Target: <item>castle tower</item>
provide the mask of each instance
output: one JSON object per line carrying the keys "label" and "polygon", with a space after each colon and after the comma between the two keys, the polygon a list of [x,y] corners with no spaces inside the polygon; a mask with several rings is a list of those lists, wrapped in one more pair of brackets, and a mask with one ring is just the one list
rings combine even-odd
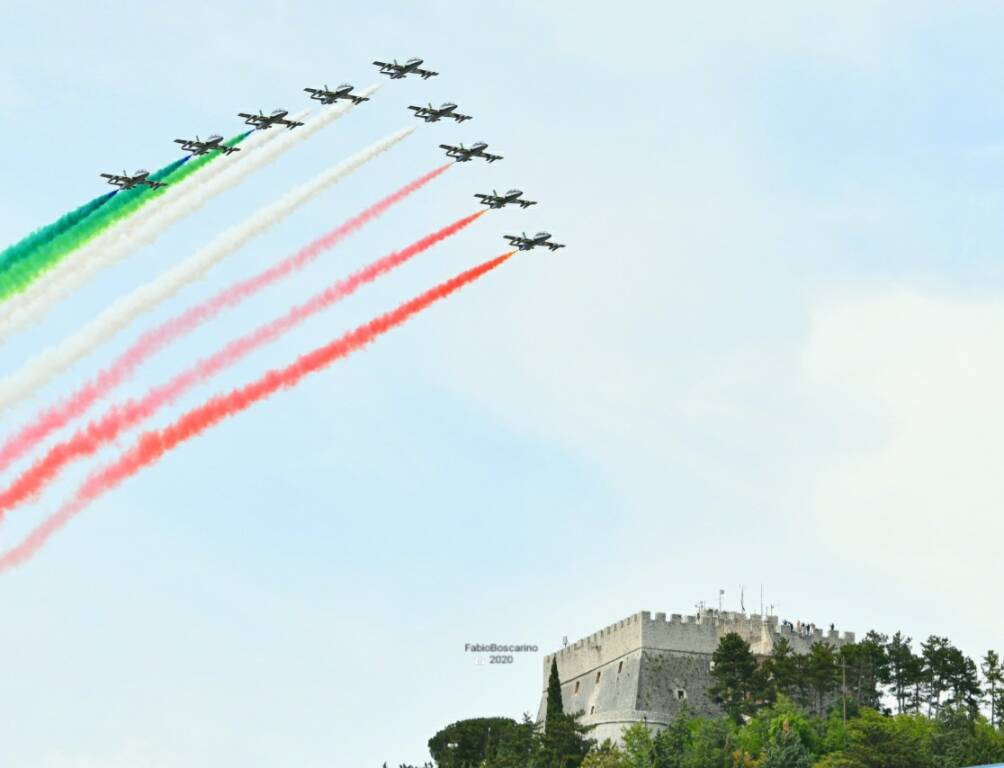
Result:
{"label": "castle tower", "polygon": [[695,616],[652,614],[641,611],[543,658],[543,691],[537,720],[545,717],[547,680],[552,660],[556,658],[565,712],[583,712],[582,723],[594,726],[591,736],[601,742],[608,738],[619,743],[623,728],[641,721],[658,730],[668,725],[685,702],[695,715],[714,716],[722,713],[706,692],[712,683],[711,659],[722,637],[734,631],[746,640],[757,656],[768,656],[779,638],[786,638],[795,653],[807,654],[814,642],[826,642],[838,646],[854,640],[854,635],[833,630],[826,633],[812,625],[795,627],[779,623],[777,617],[711,610]]}

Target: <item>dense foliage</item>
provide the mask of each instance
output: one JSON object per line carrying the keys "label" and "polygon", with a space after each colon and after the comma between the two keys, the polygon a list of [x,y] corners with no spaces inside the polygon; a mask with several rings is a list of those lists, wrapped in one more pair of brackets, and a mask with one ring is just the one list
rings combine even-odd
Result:
{"label": "dense foliage", "polygon": [[621,745],[593,742],[578,716],[563,712],[556,666],[550,670],[546,709],[546,727],[525,719],[489,718],[459,721],[438,732],[428,743],[436,768],[958,768],[1004,762],[1004,666],[998,654],[990,650],[978,665],[943,637],[931,636],[915,650],[911,639],[899,633],[889,637],[871,631],[861,641],[838,647],[816,642],[807,654],[797,655],[785,640],[778,641],[769,657],[757,658],[740,635],[726,634],[714,654],[710,695],[723,709],[721,718],[696,717],[685,706],[670,725],[656,733],[640,722],[625,729]]}

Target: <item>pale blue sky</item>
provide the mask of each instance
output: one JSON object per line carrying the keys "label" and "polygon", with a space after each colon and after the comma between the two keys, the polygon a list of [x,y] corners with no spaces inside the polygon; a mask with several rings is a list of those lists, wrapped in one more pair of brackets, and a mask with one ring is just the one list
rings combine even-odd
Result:
{"label": "pale blue sky", "polygon": [[[437,143],[485,139],[504,161],[458,167],[308,270],[159,356],[123,392],[135,394],[340,275],[473,210],[473,192],[521,186],[539,206],[496,214],[251,358],[156,419],[162,425],[186,407],[285,361],[458,270],[502,251],[501,232],[548,228],[568,249],[520,258],[361,353],[188,444],[86,511],[27,566],[1,577],[0,761],[5,766],[375,766],[427,760],[425,741],[442,725],[462,717],[535,711],[541,680],[538,654],[505,668],[476,666],[464,642],[534,642],[545,652],[638,610],[686,612],[724,587],[731,606],[742,582],[753,607],[762,582],[782,615],[850,629],[947,634],[975,655],[1003,642],[999,603],[1004,409],[1001,90],[1003,10],[991,3],[755,3],[617,3],[338,3],[181,0],[167,4],[6,4],[0,36],[0,106],[7,198],[0,210],[0,243],[8,243],[102,191],[100,171],[160,166],[176,157],[172,138],[240,130],[236,111],[305,106],[304,86],[378,80],[370,60],[421,55],[440,78],[390,82],[369,102],[120,264],[0,351],[3,373],[295,184],[411,121],[406,104],[455,100],[474,121],[428,126],[215,269],[209,276],[41,392],[35,405],[57,397],[113,357],[139,330],[298,247],[440,161]],[[0,530],[5,547],[59,503],[88,469],[81,465]],[[23,423],[32,404],[1,416],[5,430]]]}

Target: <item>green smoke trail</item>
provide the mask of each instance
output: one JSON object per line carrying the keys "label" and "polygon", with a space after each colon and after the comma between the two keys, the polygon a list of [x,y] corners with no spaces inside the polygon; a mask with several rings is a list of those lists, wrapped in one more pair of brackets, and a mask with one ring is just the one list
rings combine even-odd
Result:
{"label": "green smoke trail", "polygon": [[[141,208],[147,203],[163,194],[169,186],[185,179],[222,154],[216,150],[197,157],[187,156],[171,163],[150,175],[150,180],[166,182],[167,187],[153,188],[142,186],[120,191],[92,214],[77,224],[38,246],[32,251],[0,273],[0,302],[28,287],[33,281],[59,263],[71,252],[81,247],[112,226],[124,220]],[[225,143],[228,147],[239,143],[251,133],[247,132],[237,135]]]}
{"label": "green smoke trail", "polygon": [[35,231],[18,242],[0,252],[0,272],[4,271],[12,264],[24,258],[41,245],[55,238],[81,222],[110,200],[115,192],[109,192],[98,197],[59,218],[58,220]]}

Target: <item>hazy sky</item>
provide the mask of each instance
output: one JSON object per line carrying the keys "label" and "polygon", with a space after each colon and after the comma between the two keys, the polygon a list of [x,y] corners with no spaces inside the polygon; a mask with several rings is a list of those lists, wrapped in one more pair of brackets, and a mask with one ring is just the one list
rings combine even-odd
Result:
{"label": "hazy sky", "polygon": [[[519,186],[540,205],[493,215],[199,389],[154,420],[161,425],[207,396],[246,381],[503,248],[501,233],[549,229],[567,250],[526,254],[350,359],[205,434],[93,505],[26,566],[1,576],[0,762],[5,766],[375,766],[427,760],[426,740],[441,726],[464,717],[536,711],[543,653],[639,610],[686,612],[726,588],[726,604],[758,609],[761,584],[779,615],[854,630],[948,635],[972,655],[1004,644],[999,598],[1004,517],[1004,272],[1001,8],[995,3],[708,3],[441,3],[233,2],[5,3],[0,35],[0,111],[7,196],[0,210],[0,243],[9,243],[104,190],[98,172],[161,166],[178,156],[172,138],[239,131],[238,111],[306,106],[304,86],[378,80],[370,60],[421,55],[440,78],[389,82],[367,103],[108,272],[0,350],[4,373],[299,182],[412,121],[407,104],[454,100],[474,121],[428,126],[291,217],[1,420],[5,432],[111,359],[142,329],[288,253],[441,161],[439,142],[488,140],[504,161],[458,167],[309,269],[157,357],[121,394],[136,394],[357,266],[474,210],[473,193]],[[82,465],[2,525],[8,547],[71,492],[90,467]],[[508,667],[478,666],[464,642],[538,643]]]}

